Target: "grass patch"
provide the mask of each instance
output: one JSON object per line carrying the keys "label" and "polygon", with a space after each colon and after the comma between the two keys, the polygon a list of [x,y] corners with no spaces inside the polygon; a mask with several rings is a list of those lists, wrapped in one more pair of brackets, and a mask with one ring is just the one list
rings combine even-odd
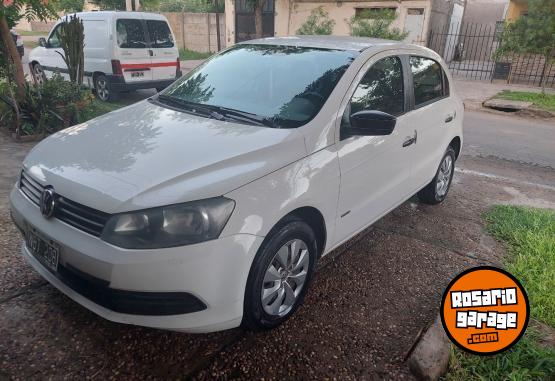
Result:
{"label": "grass patch", "polygon": [[30,31],[16,30],[18,34],[19,34],[22,36],[42,36],[46,37],[48,34],[48,32],[34,31]]}
{"label": "grass patch", "polygon": [[84,122],[120,108],[127,106],[128,105],[123,103],[117,102],[104,102],[99,100],[95,98],[89,106],[82,110],[79,114],[80,122]]}
{"label": "grass patch", "polygon": [[449,373],[445,377],[445,381],[466,380],[524,380],[551,380],[555,373],[555,351],[538,345],[538,334],[529,328],[519,342],[506,352],[488,357],[472,355],[453,347],[451,352]]}
{"label": "grass patch", "polygon": [[205,53],[194,51],[187,49],[182,49],[179,51],[180,59],[181,61],[190,60],[199,60],[206,59],[214,54],[212,53]]}
{"label": "grass patch", "polygon": [[540,320],[555,328],[555,211],[511,206],[496,206],[486,214],[487,229],[493,236],[507,243],[508,253],[505,263],[506,269],[521,281],[528,294],[531,308],[531,314],[535,319]]}
{"label": "grass patch", "polygon": [[[496,206],[485,215],[488,231],[496,238],[506,243],[508,251],[504,264],[506,269],[521,281],[528,294],[532,318],[543,321],[555,329],[555,211],[513,206]],[[446,376],[446,380],[555,380],[555,349],[543,347],[538,343],[539,334],[529,327],[522,339],[508,351],[494,356],[485,357],[468,354],[456,348],[452,349],[449,372]]]}
{"label": "grass patch", "polygon": [[531,102],[537,107],[546,110],[551,111],[555,111],[555,94],[547,94],[529,92],[513,91],[504,90],[500,93],[496,95],[496,98],[519,101]]}

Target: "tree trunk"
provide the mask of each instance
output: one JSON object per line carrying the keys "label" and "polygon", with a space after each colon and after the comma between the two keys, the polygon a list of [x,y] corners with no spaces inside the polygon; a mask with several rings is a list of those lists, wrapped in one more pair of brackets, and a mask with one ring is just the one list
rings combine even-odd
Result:
{"label": "tree trunk", "polygon": [[25,95],[25,77],[21,60],[15,43],[12,36],[8,25],[5,16],[0,16],[0,36],[14,65],[15,69],[15,77],[17,88],[17,94],[19,99],[23,99]]}
{"label": "tree trunk", "polygon": [[262,38],[263,36],[262,15],[262,11],[264,6],[266,2],[266,0],[256,0],[254,4],[254,11],[255,33],[255,38]]}

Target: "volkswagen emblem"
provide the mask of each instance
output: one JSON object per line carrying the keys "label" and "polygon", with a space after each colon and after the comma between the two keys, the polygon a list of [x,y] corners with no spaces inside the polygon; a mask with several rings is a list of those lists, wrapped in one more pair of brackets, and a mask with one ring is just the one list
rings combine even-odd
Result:
{"label": "volkswagen emblem", "polygon": [[53,214],[55,209],[56,203],[55,192],[53,186],[48,186],[43,189],[40,200],[40,210],[42,214],[45,218],[50,218]]}

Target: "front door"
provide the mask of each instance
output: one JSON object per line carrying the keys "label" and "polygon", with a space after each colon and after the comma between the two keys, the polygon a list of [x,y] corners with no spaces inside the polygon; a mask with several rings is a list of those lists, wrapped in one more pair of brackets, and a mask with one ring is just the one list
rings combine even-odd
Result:
{"label": "front door", "polygon": [[392,134],[384,136],[360,136],[342,137],[338,144],[338,151],[341,174],[340,196],[338,204],[336,241],[340,242],[372,223],[411,195],[411,167],[414,144],[406,144],[414,135],[414,126],[405,113],[408,108],[408,98],[404,95],[409,81],[404,74],[401,58],[396,56],[376,55],[361,70],[364,75],[354,90],[349,101],[346,105],[341,127],[344,129],[349,123],[349,115],[360,110],[377,110],[397,116],[397,122]]}
{"label": "front door", "polygon": [[121,64],[124,78],[126,83],[132,83],[152,80],[153,76],[151,66],[152,61],[148,46],[146,34],[142,19],[136,18],[130,19],[124,18],[116,19],[116,34],[117,38],[116,45],[117,56]]}
{"label": "front door", "polygon": [[[253,2],[248,0],[235,0],[235,41],[236,43],[257,38],[255,32],[255,20],[254,11],[252,5]],[[274,37],[275,19],[275,9],[274,0],[266,0],[262,12],[262,37]]]}
{"label": "front door", "polygon": [[43,50],[43,56],[41,64],[47,78],[50,79],[56,72],[66,79],[69,79],[69,75],[67,70],[67,66],[63,60],[64,52],[61,47],[59,35],[61,26],[61,23],[56,25],[48,37],[46,46]]}
{"label": "front door", "polygon": [[174,44],[174,38],[166,20],[148,20],[147,18],[146,23],[150,44],[150,50],[152,53],[152,62],[151,69],[153,80],[170,80],[176,78],[177,66],[178,62],[177,61],[178,52]]}

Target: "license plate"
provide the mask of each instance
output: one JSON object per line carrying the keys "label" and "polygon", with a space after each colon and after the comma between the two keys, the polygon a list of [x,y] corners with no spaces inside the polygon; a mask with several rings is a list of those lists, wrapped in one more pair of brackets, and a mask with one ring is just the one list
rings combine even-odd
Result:
{"label": "license plate", "polygon": [[54,242],[50,240],[47,240],[41,237],[31,228],[28,228],[26,235],[26,245],[31,254],[47,267],[54,271],[57,271],[59,252],[59,245]]}

